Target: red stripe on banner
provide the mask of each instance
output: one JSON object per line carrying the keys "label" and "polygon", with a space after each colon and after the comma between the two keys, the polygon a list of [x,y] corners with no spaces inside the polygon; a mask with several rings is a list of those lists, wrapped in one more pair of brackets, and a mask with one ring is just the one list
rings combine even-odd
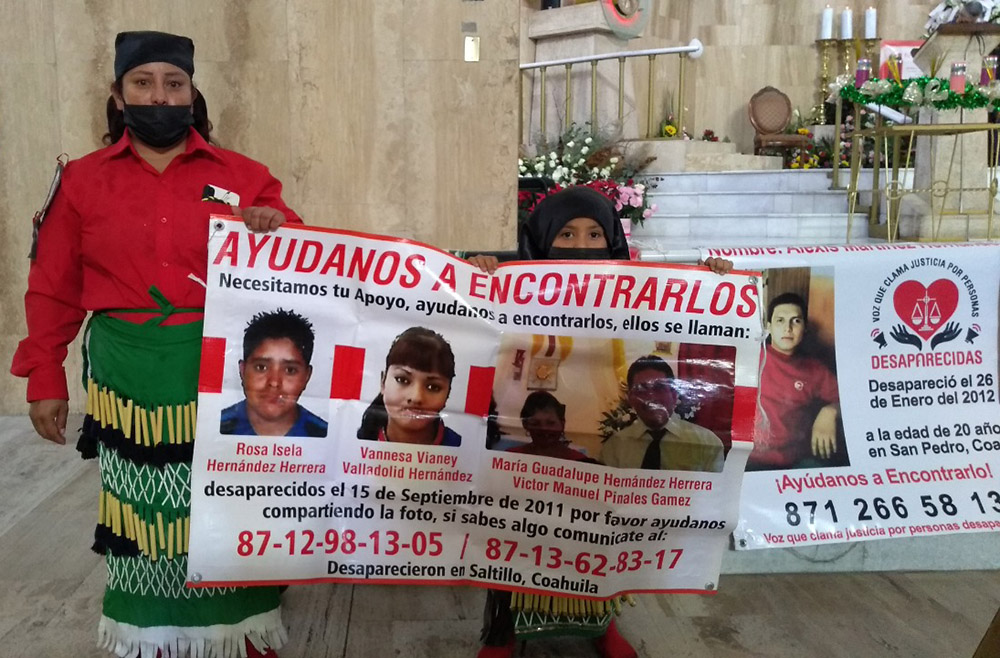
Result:
{"label": "red stripe on banner", "polygon": [[[227,587],[272,586],[285,584],[298,585],[335,583],[340,584],[367,584],[429,586],[468,586],[487,589],[496,589],[548,596],[561,596],[580,600],[601,601],[609,599],[602,597],[578,596],[546,590],[524,587],[516,587],[495,583],[486,583],[476,580],[464,579],[447,579],[437,580],[390,578],[373,578],[369,579],[332,576],[328,577],[243,581],[200,581],[196,583],[186,582],[185,586],[192,590],[210,587]],[[689,594],[709,596],[716,596],[717,590],[712,590],[681,588],[666,588],[664,589],[633,589],[619,591],[610,598],[626,594]]]}
{"label": "red stripe on banner", "polygon": [[734,393],[732,432],[732,441],[752,441],[757,410],[757,387],[735,386]]}
{"label": "red stripe on banner", "polygon": [[488,416],[493,385],[495,368],[489,367],[471,366],[469,373],[469,383],[466,396],[465,413],[482,417]]}
{"label": "red stripe on banner", "polygon": [[222,387],[225,361],[226,337],[209,337],[202,337],[202,347],[198,391],[202,393],[221,393]]}
{"label": "red stripe on banner", "polygon": [[365,349],[351,346],[336,345],[334,355],[330,394],[330,399],[356,400],[360,399],[365,353]]}

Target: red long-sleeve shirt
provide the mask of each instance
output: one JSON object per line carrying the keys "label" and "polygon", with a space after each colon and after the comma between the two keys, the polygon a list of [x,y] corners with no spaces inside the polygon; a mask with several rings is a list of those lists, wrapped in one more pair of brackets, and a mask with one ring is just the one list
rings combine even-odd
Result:
{"label": "red long-sleeve shirt", "polygon": [[766,358],[759,385],[762,413],[758,417],[758,430],[755,435],[755,445],[750,457],[750,463],[776,468],[792,466],[811,454],[811,429],[817,413],[822,406],[839,402],[839,392],[836,378],[824,364],[810,357],[785,355],[768,344]]}
{"label": "red long-sleeve shirt", "polygon": [[302,223],[281,199],[281,184],[263,165],[237,153],[212,146],[191,129],[185,150],[160,174],[135,152],[127,132],[118,142],[66,165],[59,190],[40,229],[37,257],[31,264],[25,301],[28,336],[18,345],[10,371],[15,375],[28,378],[27,400],[69,399],[63,363],[69,346],[89,311],[156,307],[147,290],[155,285],[175,307],[204,307],[205,287],[188,277],[191,273],[204,282],[207,270],[208,216],[213,213],[231,214],[230,204],[203,200],[207,184],[240,196],[227,199],[238,207],[267,206],[283,211],[288,222]]}

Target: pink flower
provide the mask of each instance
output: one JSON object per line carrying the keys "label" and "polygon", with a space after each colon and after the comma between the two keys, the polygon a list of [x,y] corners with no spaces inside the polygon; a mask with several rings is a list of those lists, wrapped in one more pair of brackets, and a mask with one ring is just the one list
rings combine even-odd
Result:
{"label": "pink flower", "polygon": [[653,210],[654,209],[651,208],[644,210],[642,214],[643,219],[647,219],[651,217],[653,214]]}

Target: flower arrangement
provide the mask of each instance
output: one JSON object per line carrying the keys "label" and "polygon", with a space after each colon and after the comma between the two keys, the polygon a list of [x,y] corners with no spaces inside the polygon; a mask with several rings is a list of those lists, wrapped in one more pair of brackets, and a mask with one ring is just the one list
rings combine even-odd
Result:
{"label": "flower arrangement", "polygon": [[660,124],[659,136],[667,139],[678,138],[686,140],[690,140],[692,136],[683,129],[677,125],[676,119],[672,112],[669,112],[664,120]]}
{"label": "flower arrangement", "polygon": [[656,186],[657,179],[648,178],[643,182],[636,181],[636,176],[650,164],[654,158],[637,161],[628,158],[620,142],[591,133],[589,128],[573,124],[554,145],[544,145],[537,156],[520,158],[518,162],[519,176],[524,177],[548,177],[556,184],[546,193],[519,191],[518,208],[520,219],[524,219],[544,196],[570,186],[583,185],[596,190],[613,202],[621,217],[639,225],[656,211],[656,204],[650,204],[647,194],[649,189]]}
{"label": "flower arrangement", "polygon": [[719,138],[712,129],[705,129],[701,137],[701,141],[718,142]]}
{"label": "flower arrangement", "polygon": [[637,414],[629,403],[623,392],[616,404],[608,410],[604,411],[598,425],[598,432],[604,442],[614,434],[635,422],[638,418]]}
{"label": "flower arrangement", "polygon": [[666,104],[667,110],[665,118],[661,121],[658,134],[660,138],[670,139],[677,138],[686,140],[690,140],[691,136],[683,126],[679,126],[673,111],[673,104],[669,94],[666,99]]}
{"label": "flower arrangement", "polygon": [[[844,117],[840,134],[835,137],[840,140],[839,167],[850,167],[853,146],[851,138],[855,128],[855,117],[853,112]],[[816,153],[819,157],[819,167],[832,167],[833,161],[834,141],[828,138],[823,138],[816,143]],[[873,138],[861,138],[861,152],[859,158],[859,166],[863,168],[872,168],[875,164],[875,144]],[[901,157],[903,166],[913,166],[915,158],[910,149],[910,137],[905,135],[902,139]],[[859,115],[860,126],[862,130],[871,130],[876,123],[874,114],[866,109],[860,108]],[[882,150],[879,160],[879,165],[884,165],[888,160],[891,165],[891,154]],[[893,125],[892,121],[885,119],[884,125]]]}
{"label": "flower arrangement", "polygon": [[818,154],[816,152],[816,146],[813,133],[806,128],[797,128],[796,134],[806,136],[808,139],[804,147],[792,149],[790,153],[786,156],[785,167],[793,169],[809,169],[818,167],[820,162]]}

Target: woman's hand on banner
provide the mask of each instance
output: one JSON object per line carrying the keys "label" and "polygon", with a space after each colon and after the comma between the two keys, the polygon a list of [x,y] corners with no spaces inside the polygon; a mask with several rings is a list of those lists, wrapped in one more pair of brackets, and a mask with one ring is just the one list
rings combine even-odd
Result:
{"label": "woman's hand on banner", "polygon": [[726,274],[732,270],[735,264],[730,260],[717,257],[710,257],[704,260],[698,262],[699,265],[707,266],[712,272],[722,275]]}
{"label": "woman's hand on banner", "polygon": [[490,274],[494,274],[498,266],[499,262],[495,256],[489,255],[476,255],[468,258],[468,261],[483,271]]}
{"label": "woman's hand on banner", "polygon": [[285,214],[275,208],[267,207],[254,207],[240,208],[236,206],[232,206],[234,215],[242,218],[246,226],[251,232],[260,233],[273,232],[286,222]]}
{"label": "woman's hand on banner", "polygon": [[825,459],[831,458],[836,452],[836,423],[838,415],[838,405],[831,404],[822,408],[817,415],[812,428],[812,451],[814,456]]}
{"label": "woman's hand on banner", "polygon": [[68,401],[59,399],[45,399],[30,402],[29,416],[36,431],[42,438],[58,444],[66,444],[65,433],[68,411]]}

